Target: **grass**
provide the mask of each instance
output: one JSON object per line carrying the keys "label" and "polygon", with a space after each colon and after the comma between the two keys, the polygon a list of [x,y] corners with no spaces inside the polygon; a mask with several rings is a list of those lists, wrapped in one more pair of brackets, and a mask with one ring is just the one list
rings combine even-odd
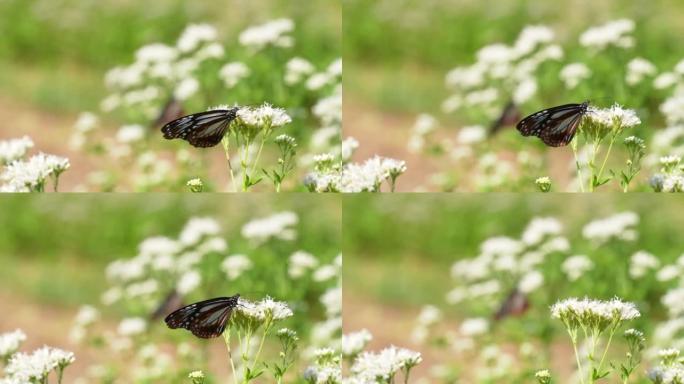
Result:
{"label": "grass", "polygon": [[[345,87],[354,99],[390,111],[416,111],[435,112],[443,99],[437,96],[445,92],[442,79],[448,70],[456,66],[473,63],[475,51],[485,45],[497,42],[510,43],[524,26],[532,24],[545,24],[554,29],[563,45],[576,44],[577,36],[588,27],[610,20],[626,17],[636,20],[637,53],[656,63],[661,71],[670,68],[684,55],[675,37],[684,32],[684,4],[674,0],[647,1],[643,0],[612,0],[599,2],[583,0],[576,0],[554,3],[541,0],[513,0],[499,1],[451,0],[435,2],[405,1],[399,4],[390,0],[375,2],[360,0],[348,0],[343,8],[344,26],[343,54],[346,60]],[[587,97],[596,97],[593,91]]]}
{"label": "grass", "polygon": [[[343,222],[343,248],[345,252],[345,282],[350,289],[370,295],[383,302],[405,305],[443,300],[443,294],[453,286],[448,272],[452,263],[459,259],[477,256],[481,241],[494,236],[509,236],[518,239],[530,219],[536,216],[550,216],[558,218],[565,226],[564,234],[570,239],[573,254],[587,252],[597,255],[588,244],[577,241],[581,234],[582,227],[590,221],[624,211],[634,211],[640,215],[638,248],[649,251],[665,262],[673,260],[681,255],[681,244],[678,239],[679,228],[684,224],[684,218],[677,214],[684,203],[675,196],[653,196],[638,194],[632,196],[600,195],[588,197],[569,194],[542,195],[536,194],[496,194],[434,194],[417,199],[407,195],[383,196],[379,197],[363,195],[345,196]],[[597,282],[597,289],[606,290],[611,286]]]}
{"label": "grass", "polygon": [[[193,216],[207,216],[217,218],[221,224],[229,245],[229,253],[238,253],[247,246],[239,235],[240,227],[250,220],[284,210],[292,210],[300,216],[298,241],[291,246],[303,249],[323,259],[333,259],[338,248],[329,245],[340,243],[339,219],[340,213],[338,198],[319,196],[303,199],[296,195],[270,196],[253,196],[195,195],[163,194],[109,195],[105,194],[81,195],[47,195],[40,198],[19,195],[3,197],[0,201],[0,223],[4,229],[0,235],[0,263],[8,267],[0,269],[0,289],[22,294],[43,302],[58,305],[77,305],[96,302],[107,284],[104,278],[104,267],[115,259],[135,256],[139,242],[150,236],[163,236],[176,237],[187,220]],[[292,250],[286,247],[279,248],[284,263]],[[253,282],[254,289],[269,292],[262,282]]]}
{"label": "grass", "polygon": [[[281,2],[274,0],[251,2],[228,0],[192,3],[182,0],[160,0],[150,4],[127,0],[83,1],[65,0],[60,2],[10,0],[0,3],[0,34],[4,37],[0,43],[0,94],[5,94],[44,109],[59,112],[75,112],[95,109],[105,93],[102,77],[109,68],[131,62],[135,51],[142,45],[158,42],[173,44],[186,25],[192,23],[210,23],[218,28],[221,40],[231,41],[246,27],[279,17],[291,17],[298,26],[293,34],[300,53],[319,66],[328,65],[330,57],[339,57],[341,49],[341,19],[339,4],[322,0]],[[230,59],[230,48],[226,56]]]}

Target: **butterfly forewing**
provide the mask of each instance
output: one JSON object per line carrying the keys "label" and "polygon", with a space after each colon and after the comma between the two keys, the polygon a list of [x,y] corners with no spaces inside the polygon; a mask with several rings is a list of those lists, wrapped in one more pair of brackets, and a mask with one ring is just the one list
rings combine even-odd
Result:
{"label": "butterfly forewing", "polygon": [[489,132],[490,136],[492,136],[499,132],[502,128],[516,124],[521,118],[521,114],[519,109],[514,102],[510,101],[504,108],[501,114],[497,120],[490,126]]}
{"label": "butterfly forewing", "polygon": [[526,117],[517,124],[517,128],[523,136],[537,136],[547,145],[557,147],[566,145],[572,140],[581,121],[588,109],[588,102],[578,104],[567,104],[543,110],[535,113]]}
{"label": "butterfly forewing", "polygon": [[220,336],[224,331],[233,309],[237,306],[239,295],[228,297],[222,297],[203,301],[191,304],[175,311],[166,317],[165,322],[170,329],[182,328],[189,330],[196,336],[202,338],[211,338]]}
{"label": "butterfly forewing", "polygon": [[235,119],[238,108],[233,108],[229,109],[221,109],[197,113],[179,118],[161,127],[165,139],[174,139],[179,138],[187,141],[192,145],[196,147],[209,147],[217,145],[222,139],[230,123]]}

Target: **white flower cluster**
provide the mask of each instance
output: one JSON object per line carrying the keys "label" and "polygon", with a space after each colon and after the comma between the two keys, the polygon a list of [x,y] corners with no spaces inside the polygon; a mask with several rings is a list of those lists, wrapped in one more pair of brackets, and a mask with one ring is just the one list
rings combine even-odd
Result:
{"label": "white flower cluster", "polygon": [[647,77],[653,76],[657,73],[657,69],[654,64],[649,61],[641,57],[637,57],[628,62],[627,66],[626,83],[632,86],[636,85],[640,83]]}
{"label": "white flower cluster", "polygon": [[31,138],[27,136],[23,136],[22,138],[6,140],[0,141],[0,165],[8,164],[16,160],[20,159],[27,153],[29,149],[34,147],[34,144]]}
{"label": "white flower cluster", "polygon": [[286,303],[274,300],[269,297],[267,297],[258,302],[253,302],[242,299],[239,300],[236,310],[248,318],[259,321],[275,321],[284,319],[292,316],[293,312]]}
{"label": "white flower cluster", "polygon": [[560,319],[569,324],[590,327],[596,326],[603,328],[611,324],[634,319],[639,317],[640,313],[634,304],[629,302],[625,302],[617,298],[606,301],[583,298],[585,299],[570,298],[555,303],[551,308],[551,314],[552,318]]}
{"label": "white flower cluster", "polygon": [[292,32],[295,26],[293,21],[289,19],[284,18],[280,19],[272,20],[260,25],[250,27],[244,30],[239,36],[239,41],[241,45],[248,47],[256,51],[261,50],[269,46],[288,48],[294,45],[294,38],[288,34]]}
{"label": "white flower cluster", "polygon": [[658,355],[662,359],[659,365],[649,370],[648,375],[649,380],[655,384],[679,384],[684,382],[684,364],[678,359],[680,352],[678,349],[672,348],[658,351]]}
{"label": "white flower cluster", "polygon": [[59,156],[40,153],[31,157],[26,161],[19,159],[14,160],[7,164],[0,173],[0,188],[0,192],[20,192],[43,191],[48,178],[52,177],[56,181],[61,173],[70,168],[69,159]]}
{"label": "white flower cluster", "polygon": [[571,89],[575,88],[583,80],[587,79],[591,76],[591,72],[590,68],[583,63],[571,63],[564,66],[561,70],[559,74],[560,79],[564,82],[566,88]]}
{"label": "white flower cluster", "polygon": [[[518,104],[523,103],[535,95],[538,87],[534,74],[538,67],[546,61],[562,59],[563,53],[561,47],[552,43],[554,39],[554,32],[546,26],[527,26],[522,30],[514,44],[510,46],[499,43],[486,46],[477,51],[477,62],[469,66],[455,68],[448,73],[445,80],[447,87],[454,90],[453,94],[443,102],[442,109],[448,113],[463,107],[481,106],[491,114],[496,113],[495,104],[503,97],[510,97]],[[498,86],[490,86],[494,83],[502,84]]]}
{"label": "white flower cluster", "polygon": [[253,129],[260,130],[268,130],[272,128],[280,127],[290,123],[292,120],[285,110],[281,108],[273,108],[269,103],[265,103],[258,107],[241,107],[237,112],[237,117],[241,123]]}
{"label": "white flower cluster", "polygon": [[355,358],[351,368],[352,376],[352,380],[357,380],[356,382],[368,383],[383,382],[392,382],[392,380],[398,373],[402,372],[407,375],[411,368],[422,362],[422,357],[420,353],[408,349],[391,346],[378,352],[362,352]]}
{"label": "white flower cluster", "polygon": [[634,46],[634,38],[629,34],[634,31],[635,27],[634,21],[627,19],[621,19],[608,22],[600,26],[592,27],[588,29],[580,36],[579,40],[581,45],[599,51],[603,50],[610,46],[622,48],[629,48]]}
{"label": "white flower cluster", "polygon": [[595,220],[585,225],[582,230],[583,237],[599,244],[607,242],[613,239],[628,241],[633,241],[637,239],[638,234],[634,227],[639,223],[639,216],[633,212],[623,212],[606,218]]}
{"label": "white flower cluster", "polygon": [[338,352],[331,348],[321,348],[314,351],[315,360],[315,364],[308,367],[306,369],[303,373],[303,378],[310,384],[340,384],[347,381],[347,379],[342,380],[342,374],[340,357]]}
{"label": "white flower cluster", "polygon": [[248,66],[241,62],[231,62],[224,65],[219,71],[219,76],[224,83],[227,88],[234,88],[238,84],[240,80],[249,76],[251,72]]}
{"label": "white flower cluster", "polygon": [[262,243],[272,239],[277,239],[289,241],[293,240],[297,237],[297,232],[293,227],[298,224],[299,220],[298,216],[294,212],[284,211],[267,217],[253,220],[247,223],[242,227],[241,232],[242,236],[257,243]]}
{"label": "white flower cluster", "polygon": [[74,353],[56,348],[45,346],[30,353],[25,353],[19,352],[12,355],[9,360],[4,370],[8,376],[6,380],[12,383],[47,382],[47,376],[53,371],[61,372],[66,367],[75,361]]}
{"label": "white flower cluster", "polygon": [[633,127],[642,123],[634,110],[622,108],[619,104],[615,104],[609,108],[597,109],[599,108],[590,107],[586,116],[588,119],[596,124],[601,125],[609,129],[616,130]]}
{"label": "white flower cluster", "polygon": [[342,171],[340,181],[339,191],[353,193],[368,191],[373,192],[379,191],[382,184],[385,180],[391,182],[406,171],[406,161],[377,156],[377,155],[360,164],[356,163],[349,163],[345,165]]}
{"label": "white flower cluster", "polygon": [[364,350],[369,342],[372,340],[372,335],[367,329],[362,329],[362,330],[342,335],[342,355],[346,358],[353,358]]}
{"label": "white flower cluster", "polygon": [[[174,46],[157,43],[149,44],[138,49],[135,55],[136,61],[129,65],[116,67],[107,72],[104,81],[112,93],[101,102],[101,109],[107,113],[123,106],[129,107],[136,106],[149,118],[155,118],[161,104],[167,102],[169,96],[166,89],[171,89],[175,98],[181,101],[189,98],[199,91],[201,85],[195,76],[195,72],[203,62],[209,59],[221,59],[224,55],[224,48],[217,40],[218,34],[215,28],[207,24],[191,24],[186,27]],[[219,76],[224,79],[230,75],[234,75],[235,71],[228,73],[223,68]],[[77,142],[83,142],[83,136],[76,135]],[[244,77],[241,71],[238,77]],[[82,128],[76,131],[83,133]]]}
{"label": "white flower cluster", "polygon": [[447,294],[447,302],[454,304],[467,300],[484,298],[489,299],[504,294],[500,281],[501,273],[505,274],[518,284],[515,288],[524,293],[530,293],[540,288],[545,280],[538,267],[543,263],[547,255],[557,252],[563,253],[568,252],[570,247],[567,239],[561,235],[564,226],[556,219],[548,217],[540,217],[532,219],[525,229],[520,240],[502,236],[488,238],[480,244],[480,254],[476,257],[457,260],[451,267],[451,276],[459,285]]}
{"label": "white flower cluster", "polygon": [[22,342],[26,340],[26,336],[24,332],[17,328],[15,331],[0,334],[0,360],[6,360],[12,355],[17,352]]}

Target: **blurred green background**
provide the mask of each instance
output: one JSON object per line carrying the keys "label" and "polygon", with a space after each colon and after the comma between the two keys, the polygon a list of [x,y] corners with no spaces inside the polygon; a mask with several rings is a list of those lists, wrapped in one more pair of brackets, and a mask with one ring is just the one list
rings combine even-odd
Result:
{"label": "blurred green background", "polygon": [[[273,257],[282,259],[281,267],[285,265],[291,253],[300,249],[311,253],[323,261],[329,261],[339,254],[341,210],[338,198],[333,196],[276,195],[227,195],[215,194],[189,195],[157,194],[95,194],[31,196],[17,195],[3,196],[0,200],[0,263],[0,290],[12,295],[29,299],[34,302],[76,308],[81,305],[97,303],[101,294],[108,286],[105,277],[105,266],[115,259],[135,257],[139,242],[151,236],[165,236],[176,238],[189,218],[197,216],[215,218],[222,228],[221,236],[228,242],[228,254],[243,253],[255,257],[256,264]],[[276,246],[261,247],[255,252],[240,234],[241,227],[251,220],[271,215],[281,211],[294,211],[299,217],[297,240]],[[265,289],[274,285],[273,281],[243,282],[243,288],[251,291],[247,297],[259,297],[274,293]],[[274,251],[280,251],[281,255],[270,255]]]}
{"label": "blurred green background", "polygon": [[[474,53],[484,45],[499,42],[511,44],[525,25],[541,24],[549,26],[556,32],[558,40],[566,51],[580,48],[576,38],[588,27],[624,17],[633,19],[636,23],[635,37],[637,44],[633,52],[654,62],[660,70],[670,69],[684,54],[679,37],[684,33],[684,2],[677,0],[569,0],[563,1],[523,0],[345,0],[343,8],[343,55],[345,59],[345,90],[352,103],[392,112],[421,113],[438,113],[441,103],[448,94],[444,86],[444,75],[453,67],[470,64],[475,61]],[[595,98],[597,94],[589,94],[585,98]]]}
{"label": "blurred green background", "polygon": [[[135,50],[145,44],[160,42],[173,45],[188,23],[210,23],[219,30],[219,41],[230,41],[246,27],[280,17],[292,18],[297,26],[293,34],[299,52],[317,65],[328,66],[331,57],[339,57],[341,22],[339,4],[335,1],[224,0],[202,1],[172,0],[157,0],[149,2],[130,0],[1,0],[0,8],[0,95],[36,105],[45,110],[72,112],[97,109],[100,100],[106,95],[102,77],[108,68],[132,62]],[[225,52],[230,59],[230,46]]]}
{"label": "blurred green background", "polygon": [[[602,278],[590,282],[593,291],[607,291],[618,295],[615,276],[620,268],[601,265],[601,259],[612,260],[616,247],[596,248],[581,237],[583,226],[591,221],[625,211],[633,211],[641,217],[637,230],[640,240],[621,249],[626,265],[635,250],[642,249],[652,253],[665,264],[674,260],[684,252],[684,241],[681,236],[684,219],[680,213],[684,207],[684,201],[676,196],[626,195],[609,194],[586,196],[575,194],[520,194],[491,193],[487,194],[430,194],[417,199],[408,195],[376,196],[364,195],[347,196],[344,201],[343,232],[345,298],[361,297],[397,308],[416,308],[429,303],[444,303],[445,293],[455,286],[450,274],[450,267],[456,260],[478,256],[480,243],[492,236],[506,236],[519,239],[531,219],[536,216],[557,218],[564,226],[563,234],[570,240],[570,254],[586,254],[593,259]],[[585,283],[576,285],[561,293],[563,297],[587,294]]]}

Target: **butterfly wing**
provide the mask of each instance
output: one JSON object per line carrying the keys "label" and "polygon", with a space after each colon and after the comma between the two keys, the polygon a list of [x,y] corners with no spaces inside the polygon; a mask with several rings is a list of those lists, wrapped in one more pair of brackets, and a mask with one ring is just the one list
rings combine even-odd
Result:
{"label": "butterfly wing", "polygon": [[529,302],[526,295],[516,288],[515,287],[509,294],[502,304],[499,309],[494,315],[494,320],[501,320],[506,317],[511,316],[519,316],[525,313],[529,308]]}
{"label": "butterfly wing", "polygon": [[183,301],[182,296],[175,290],[171,290],[167,295],[154,312],[150,316],[151,320],[156,320],[160,318],[165,314],[175,311],[183,306]]}
{"label": "butterfly wing", "polygon": [[219,143],[223,137],[230,123],[236,118],[237,107],[230,109],[222,109],[202,112],[182,117],[164,125],[162,132],[165,139],[174,139],[179,138],[187,141],[192,145],[196,147],[210,147]]}
{"label": "butterfly wing", "polygon": [[220,297],[191,304],[175,311],[166,317],[165,321],[168,327],[172,329],[183,328],[189,330],[196,336],[202,338],[211,338],[220,336],[224,331],[233,309],[237,306],[239,295],[229,297]]}
{"label": "butterfly wing", "polygon": [[518,108],[512,100],[504,108],[500,116],[491,126],[489,130],[489,135],[492,136],[499,132],[503,127],[510,126],[516,124],[520,120],[521,116],[520,110]]}
{"label": "butterfly wing", "polygon": [[566,145],[571,141],[582,118],[587,110],[588,102],[580,104],[567,104],[543,110],[535,113],[526,117],[518,123],[516,127],[523,136],[536,136],[541,138],[544,143],[550,146],[557,147]]}
{"label": "butterfly wing", "polygon": [[184,111],[181,102],[175,99],[176,98],[171,98],[164,106],[160,113],[160,114],[153,124],[154,127],[159,127],[160,125],[164,125],[170,122],[180,118],[184,115]]}

